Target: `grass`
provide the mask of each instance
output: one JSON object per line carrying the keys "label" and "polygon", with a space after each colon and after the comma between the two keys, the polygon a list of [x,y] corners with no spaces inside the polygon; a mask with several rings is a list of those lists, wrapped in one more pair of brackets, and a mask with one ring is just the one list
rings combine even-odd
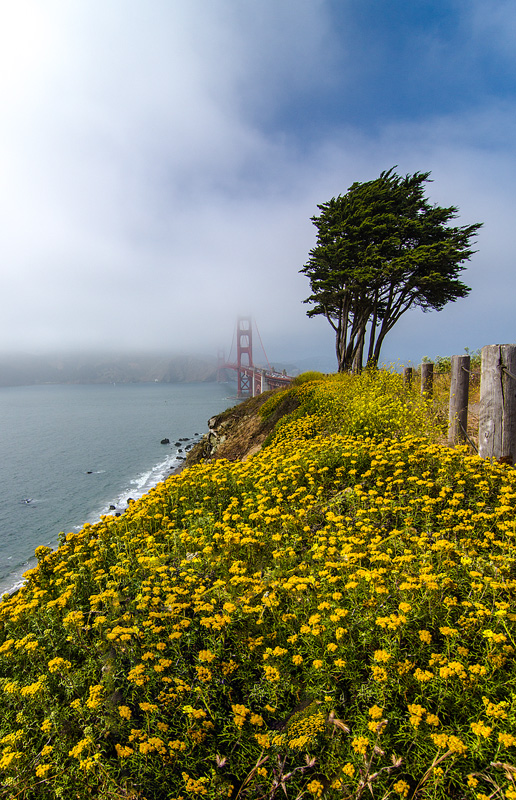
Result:
{"label": "grass", "polygon": [[481,460],[463,448],[447,449],[438,443],[442,431],[434,407],[403,387],[400,376],[384,372],[306,381],[269,399],[260,413],[272,416],[282,402],[289,408],[260,453],[244,462],[217,461],[199,464],[157,486],[119,518],[109,517],[62,538],[60,549],[37,548],[38,567],[28,573],[23,589],[0,603],[0,787],[5,798],[130,798],[134,799],[243,798],[446,798],[515,798],[516,705],[514,695],[516,552],[516,472],[510,467]]}

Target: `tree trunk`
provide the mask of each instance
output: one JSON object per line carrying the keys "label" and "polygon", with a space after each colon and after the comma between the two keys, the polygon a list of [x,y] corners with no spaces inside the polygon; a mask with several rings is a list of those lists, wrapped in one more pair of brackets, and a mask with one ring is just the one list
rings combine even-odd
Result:
{"label": "tree trunk", "polygon": [[363,332],[360,337],[356,350],[353,362],[353,367],[352,371],[356,374],[360,374],[363,368],[363,356],[365,337],[365,332]]}
{"label": "tree trunk", "polygon": [[385,337],[388,331],[383,329],[383,325],[378,335],[375,346],[373,356],[371,360],[371,366],[377,367],[378,365],[381,348]]}
{"label": "tree trunk", "polygon": [[344,372],[344,358],[342,352],[342,346],[339,333],[336,333],[336,346],[337,368],[337,372]]}
{"label": "tree trunk", "polygon": [[374,305],[373,316],[371,324],[367,362],[368,365],[373,357],[374,349],[374,345],[376,330],[378,319],[378,289],[375,293]]}

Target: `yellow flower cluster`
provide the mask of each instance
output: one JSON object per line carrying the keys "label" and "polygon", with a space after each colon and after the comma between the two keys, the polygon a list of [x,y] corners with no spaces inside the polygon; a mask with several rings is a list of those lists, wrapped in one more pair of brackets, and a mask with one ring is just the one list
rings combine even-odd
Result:
{"label": "yellow flower cluster", "polygon": [[304,752],[311,752],[317,740],[320,733],[325,730],[326,722],[326,716],[324,712],[319,710],[312,704],[303,712],[296,714],[289,722],[287,729],[286,739],[289,749],[294,750],[300,750]]}

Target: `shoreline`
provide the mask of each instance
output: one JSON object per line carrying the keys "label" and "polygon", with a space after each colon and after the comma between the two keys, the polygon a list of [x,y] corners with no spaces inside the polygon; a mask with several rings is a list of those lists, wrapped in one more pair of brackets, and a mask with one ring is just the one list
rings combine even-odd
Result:
{"label": "shoreline", "polygon": [[[76,525],[70,533],[79,531],[87,524],[95,525],[105,516],[111,516],[122,517],[132,503],[138,502],[155,487],[169,478],[180,474],[187,466],[186,462],[187,456],[182,459],[177,454],[172,458],[179,462],[156,480],[149,484],[145,483],[145,490],[141,494],[133,492],[137,497],[127,497],[125,507],[111,503],[108,510],[102,511],[95,515],[94,521],[85,520],[81,525]],[[23,565],[20,565],[19,570],[13,570],[12,576],[13,580],[11,585],[9,575],[1,581],[9,585],[0,590],[0,600],[5,595],[11,597],[22,588],[25,583],[23,574],[37,566],[37,560],[34,554],[35,550],[42,545],[36,545],[32,554]],[[192,436],[179,438],[182,443],[190,443],[191,450],[203,439],[205,434],[196,433]],[[150,473],[161,465],[162,461],[158,461],[151,469]],[[56,550],[60,546],[58,542],[51,550]],[[15,577],[17,572],[21,572],[20,577]],[[128,494],[124,490],[121,494]],[[138,477],[132,480],[138,481]]]}
{"label": "shoreline", "polygon": [[[0,432],[7,458],[0,467],[0,476],[4,489],[0,503],[0,595],[23,583],[22,574],[35,565],[34,552],[38,546],[58,547],[59,532],[77,532],[86,523],[95,524],[102,516],[125,512],[128,498],[136,500],[170,476],[178,475],[191,460],[190,453],[208,431],[208,420],[233,404],[226,386],[202,383],[185,385],[159,384],[108,386],[78,386],[31,387],[31,392],[2,393]],[[23,503],[23,498],[31,498],[31,504]]]}

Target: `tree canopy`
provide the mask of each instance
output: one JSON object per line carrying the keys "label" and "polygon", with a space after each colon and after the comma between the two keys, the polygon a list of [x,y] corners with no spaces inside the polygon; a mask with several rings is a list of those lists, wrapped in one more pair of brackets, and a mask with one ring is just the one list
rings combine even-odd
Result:
{"label": "tree canopy", "polygon": [[301,272],[309,277],[312,294],[303,302],[313,304],[307,316],[324,315],[336,333],[336,352],[339,371],[361,370],[365,357],[366,364],[377,365],[385,336],[410,307],[420,307],[423,311],[440,310],[448,303],[468,295],[470,289],[457,277],[473,253],[469,243],[483,223],[454,227],[448,224],[458,216],[458,208],[432,205],[425,196],[425,184],[429,181],[430,171],[401,177],[391,169],[381,173],[379,178],[365,183],[355,182],[346,193],[317,206],[321,213],[311,219],[317,229],[317,242]]}

